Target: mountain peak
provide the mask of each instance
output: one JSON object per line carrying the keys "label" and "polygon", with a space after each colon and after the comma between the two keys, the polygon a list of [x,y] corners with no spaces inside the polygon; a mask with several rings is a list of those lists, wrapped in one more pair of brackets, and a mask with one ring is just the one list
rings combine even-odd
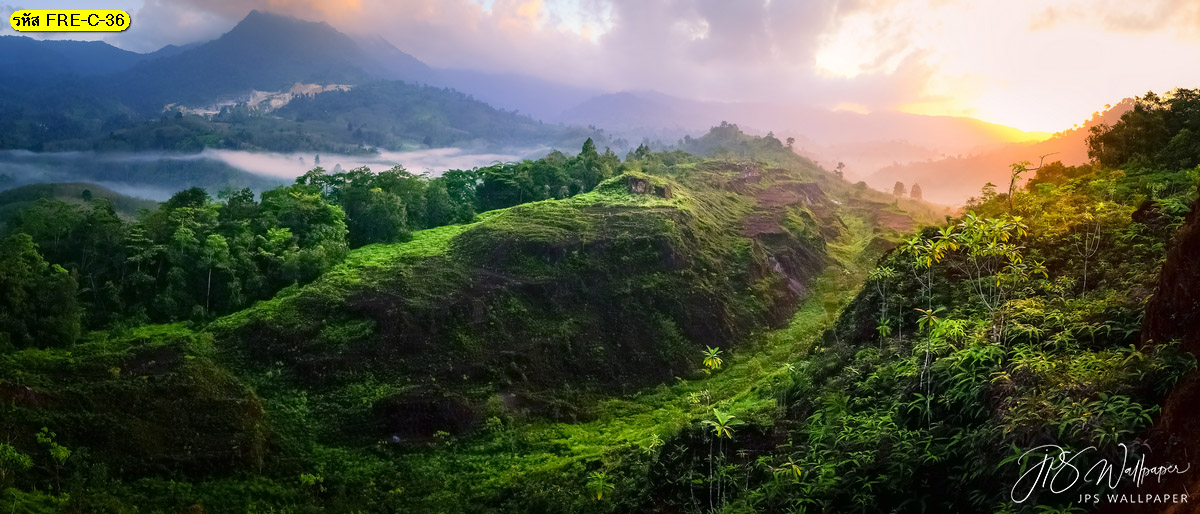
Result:
{"label": "mountain peak", "polygon": [[301,29],[310,29],[316,27],[332,32],[338,32],[324,21],[318,22],[309,21],[283,14],[255,9],[249,12],[241,21],[230,30],[229,34],[247,31],[255,32],[265,30],[273,32]]}

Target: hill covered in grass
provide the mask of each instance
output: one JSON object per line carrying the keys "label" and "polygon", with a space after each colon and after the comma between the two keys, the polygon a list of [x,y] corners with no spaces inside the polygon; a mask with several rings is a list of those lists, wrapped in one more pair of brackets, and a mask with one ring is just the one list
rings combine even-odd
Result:
{"label": "hill covered in grass", "polygon": [[115,212],[126,218],[133,218],[140,209],[154,209],[159,202],[123,195],[99,185],[86,183],[51,183],[47,184],[32,184],[11,189],[0,192],[0,229],[3,223],[18,212],[28,208],[41,199],[54,200],[72,204],[83,205],[97,199],[103,199],[110,202]]}
{"label": "hill covered in grass", "polygon": [[[7,430],[22,434],[15,451],[35,456],[30,468],[15,474],[8,498],[31,506],[63,502],[85,510],[107,504],[171,510],[197,505],[213,511],[314,506],[329,510],[387,509],[426,498],[442,484],[469,478],[443,466],[459,440],[514,449],[520,432],[542,426],[560,430],[614,422],[611,398],[678,383],[694,394],[712,373],[701,364],[704,354],[724,360],[765,345],[772,327],[802,331],[821,326],[813,309],[835,308],[858,271],[857,256],[881,253],[911,227],[932,221],[932,215],[903,211],[884,196],[841,181],[804,160],[681,159],[657,154],[627,162],[623,172],[587,193],[485,212],[470,222],[414,232],[409,242],[361,247],[309,285],[288,287],[274,298],[205,325],[171,325],[93,334],[71,348],[10,352],[0,380]],[[464,510],[485,507],[499,494],[536,475],[524,468],[483,491],[457,499]],[[55,431],[54,442],[77,453],[61,462],[38,455],[35,435],[43,425]],[[570,477],[583,455],[566,455],[544,440],[535,454]],[[189,398],[209,407],[185,416],[153,405],[168,398]],[[667,409],[652,427],[685,427],[696,409]],[[723,386],[730,394],[758,379],[740,370]],[[624,438],[604,438],[587,444],[624,454]],[[790,343],[772,347],[771,366],[789,353]],[[53,482],[54,491],[77,491],[70,497],[32,492]],[[799,308],[808,314],[798,323],[792,316]]]}

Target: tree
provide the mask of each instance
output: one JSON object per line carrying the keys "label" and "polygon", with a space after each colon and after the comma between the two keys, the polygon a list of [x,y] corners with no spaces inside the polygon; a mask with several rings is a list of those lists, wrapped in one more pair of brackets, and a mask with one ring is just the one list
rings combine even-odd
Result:
{"label": "tree", "polygon": [[451,224],[455,222],[455,205],[448,192],[445,181],[436,179],[429,182],[425,190],[425,220],[429,228]]}
{"label": "tree", "polygon": [[260,223],[270,228],[287,228],[291,233],[298,249],[294,257],[293,266],[287,269],[295,274],[279,277],[285,284],[297,281],[305,282],[314,278],[323,270],[344,258],[348,250],[347,231],[344,212],[340,207],[331,204],[319,195],[300,185],[279,188],[263,193],[261,204],[262,215]]}
{"label": "tree", "polygon": [[497,163],[480,170],[481,180],[477,190],[477,196],[480,209],[485,211],[503,208],[521,204],[534,199],[535,192],[533,183],[529,173],[529,167],[523,163],[513,162]]}
{"label": "tree", "polygon": [[1163,95],[1158,95],[1152,92],[1136,99],[1132,109],[1122,115],[1119,121],[1111,126],[1103,124],[1090,127],[1087,141],[1089,158],[1101,165],[1110,168],[1116,168],[1135,160],[1170,170],[1193,168],[1200,163],[1200,131],[1195,130],[1200,122],[1200,90],[1180,88]]}
{"label": "tree", "polygon": [[467,171],[459,170],[449,170],[436,180],[443,181],[446,192],[454,206],[451,220],[455,223],[465,223],[474,219],[478,203],[477,190],[479,183],[479,173],[474,170]]}
{"label": "tree", "polygon": [[397,165],[375,176],[371,184],[389,193],[396,195],[404,206],[406,217],[406,227],[417,229],[432,227],[425,220],[426,207],[425,200],[425,192],[428,182],[425,178],[408,172],[403,166]]}
{"label": "tree", "polygon": [[888,286],[891,280],[896,277],[896,273],[894,269],[890,267],[882,266],[871,271],[868,277],[868,281],[874,284],[880,299],[880,312],[878,322],[876,329],[881,338],[880,343],[882,347],[883,340],[891,335],[891,321],[888,314],[889,300]]}
{"label": "tree", "polygon": [[37,245],[40,253],[52,262],[63,263],[72,261],[78,257],[78,245],[74,238],[80,231],[85,215],[80,206],[54,200],[42,198],[35,204],[17,213],[9,223],[8,232],[28,234]]}
{"label": "tree", "polygon": [[589,191],[611,174],[611,170],[604,166],[593,140],[589,137],[584,143],[580,152],[571,164],[572,176],[580,182],[581,191]]}
{"label": "tree", "polygon": [[839,161],[835,169],[835,174],[840,178],[844,178],[844,173],[845,163],[840,161]]}
{"label": "tree", "polygon": [[1005,303],[1035,275],[1048,276],[1045,266],[1040,262],[1025,263],[1023,252],[1025,247],[1018,243],[1027,233],[1027,227],[1020,216],[1005,215],[999,218],[982,218],[971,212],[954,229],[952,236],[959,251],[960,258],[951,261],[958,271],[968,278],[967,284],[992,319],[991,337],[994,342],[1001,342],[1008,324],[1003,310]]}
{"label": "tree", "polygon": [[167,209],[188,208],[197,208],[205,206],[211,203],[211,198],[207,192],[202,188],[198,187],[194,187],[175,193],[166,203]]}
{"label": "tree", "polygon": [[7,443],[0,443],[0,487],[8,487],[7,481],[17,473],[29,470],[33,465],[33,461],[31,457],[19,451],[14,447]]}
{"label": "tree", "polygon": [[[714,439],[718,440],[718,448],[717,453],[723,456],[723,439],[733,439],[735,427],[745,424],[741,420],[714,407],[713,409],[714,419],[704,420],[703,424],[710,427]],[[715,459],[712,449],[712,438],[710,442],[709,462],[710,466],[709,489],[709,500],[711,509],[715,509],[717,505],[713,500],[713,466]],[[716,483],[717,491],[717,497],[722,498],[721,491],[722,485],[720,480]]]}
{"label": "tree", "polygon": [[923,192],[919,184],[913,184],[910,190],[910,197],[915,200],[923,200]]}
{"label": "tree", "polygon": [[393,243],[407,240],[411,238],[408,222],[407,212],[404,204],[397,195],[376,187],[357,186],[348,190],[343,194],[341,205],[345,212],[349,244],[352,249],[374,243]]}
{"label": "tree", "polygon": [[1010,184],[1007,198],[1008,202],[1009,212],[1013,211],[1015,203],[1014,200],[1016,194],[1018,193],[1016,185],[1021,176],[1026,173],[1032,171],[1036,173],[1044,166],[1044,158],[1052,154],[1041,155],[1038,167],[1029,169],[1030,161],[1021,161],[1010,165],[1011,170],[1010,179]]}
{"label": "tree", "polygon": [[38,443],[45,446],[50,456],[55,468],[56,489],[62,490],[60,478],[61,470],[67,459],[73,454],[71,450],[54,440],[57,436],[55,432],[51,431],[46,427],[42,427],[40,431],[34,435]]}
{"label": "tree", "polygon": [[786,140],[786,145],[788,149],[792,149],[794,145],[795,141],[795,137],[787,137]]}
{"label": "tree", "polygon": [[906,195],[906,188],[903,182],[897,181],[894,186],[893,193],[896,197],[901,198]]}
{"label": "tree", "polygon": [[77,286],[75,281],[63,267],[44,262],[30,235],[18,233],[10,236],[0,242],[0,349],[8,348],[65,346],[73,343],[80,333],[80,311],[76,301]]}
{"label": "tree", "polygon": [[228,272],[230,268],[230,255],[228,242],[224,237],[218,234],[209,234],[205,240],[204,246],[201,255],[201,264],[207,270],[205,282],[205,314],[211,313],[212,278],[214,269]]}
{"label": "tree", "polygon": [[229,226],[254,220],[258,213],[258,204],[255,200],[255,195],[249,188],[235,189],[228,187],[218,193],[218,198],[225,203],[219,212],[222,225]]}

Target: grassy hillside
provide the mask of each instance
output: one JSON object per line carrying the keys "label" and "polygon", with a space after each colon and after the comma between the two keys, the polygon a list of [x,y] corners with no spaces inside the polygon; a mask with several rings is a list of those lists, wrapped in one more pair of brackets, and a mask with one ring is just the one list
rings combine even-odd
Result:
{"label": "grassy hillside", "polygon": [[18,212],[31,206],[42,198],[80,205],[86,205],[90,200],[103,199],[109,201],[118,215],[128,219],[133,218],[140,209],[152,209],[158,206],[158,202],[124,195],[95,184],[75,182],[67,183],[33,184],[3,191],[0,191],[0,229],[2,229],[5,221]]}
{"label": "grassy hillside", "polygon": [[[408,509],[443,511],[452,494],[459,511],[504,505],[506,495],[554,475],[554,486],[538,487],[508,506],[525,510],[571,490],[580,506],[594,505],[585,492],[587,471],[644,453],[630,442],[651,435],[670,440],[717,401],[737,401],[742,416],[767,412],[777,371],[844,302],[863,271],[861,255],[877,255],[919,222],[875,193],[851,186],[801,162],[782,168],[768,162],[714,160],[669,166],[647,159],[644,171],[631,170],[582,195],[487,212],[471,223],[416,232],[409,243],[364,246],[309,286],[289,288],[275,298],[205,326],[167,326],[92,335],[88,343],[66,350],[20,350],[6,357],[14,364],[0,377],[1,411],[20,451],[34,456],[33,467],[15,476],[5,500],[50,508],[58,501],[86,511],[103,505],[178,510],[196,504],[213,511],[316,506],[328,511]],[[153,405],[166,396],[213,406],[168,425],[159,416],[178,416]],[[43,425],[55,431],[54,442],[76,452],[64,462],[43,454],[33,436]],[[706,346],[728,363],[720,369],[701,371]],[[73,491],[71,499],[32,490],[57,480],[54,490]],[[121,464],[131,453],[147,467]],[[133,427],[147,427],[137,437],[121,439]],[[210,446],[216,440],[234,441],[228,449]],[[108,390],[125,400],[108,402]]]}
{"label": "grassy hillside", "polygon": [[[365,410],[324,417],[360,427],[363,436],[422,440],[440,431],[458,433],[480,426],[489,401],[564,420],[585,416],[573,403],[574,395],[633,388],[694,371],[692,357],[705,346],[737,344],[756,327],[782,322],[826,262],[819,221],[809,208],[829,208],[818,189],[810,198],[796,196],[788,214],[775,222],[753,218],[755,198],[726,190],[721,184],[743,172],[714,166],[678,181],[632,172],[605,182],[595,191],[566,200],[539,202],[484,214],[477,223],[419,232],[411,244],[363,248],[316,283],[215,323],[212,329],[234,360],[256,373],[283,365],[277,386],[308,390],[320,408],[345,409],[348,391],[366,387],[376,392]],[[345,425],[330,426],[331,433],[346,433]]]}

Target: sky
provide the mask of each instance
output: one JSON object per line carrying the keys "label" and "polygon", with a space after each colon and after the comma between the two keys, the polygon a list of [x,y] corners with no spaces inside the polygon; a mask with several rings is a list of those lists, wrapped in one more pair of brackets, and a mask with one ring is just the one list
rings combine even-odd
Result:
{"label": "sky", "polygon": [[[378,34],[432,66],[514,72],[605,90],[653,90],[697,100],[773,102],[859,111],[899,110],[912,113],[969,116],[1026,130],[1054,132],[1081,123],[1106,104],[1150,91],[1200,85],[1200,1],[1178,0],[767,0],[105,0],[104,7],[130,11],[133,26],[125,33],[93,35],[130,51],[151,51],[165,44],[182,44],[218,37],[253,8],[327,22],[346,33]],[[97,8],[95,0],[39,0],[37,8]],[[0,12],[22,7],[21,0],[0,0]]]}

